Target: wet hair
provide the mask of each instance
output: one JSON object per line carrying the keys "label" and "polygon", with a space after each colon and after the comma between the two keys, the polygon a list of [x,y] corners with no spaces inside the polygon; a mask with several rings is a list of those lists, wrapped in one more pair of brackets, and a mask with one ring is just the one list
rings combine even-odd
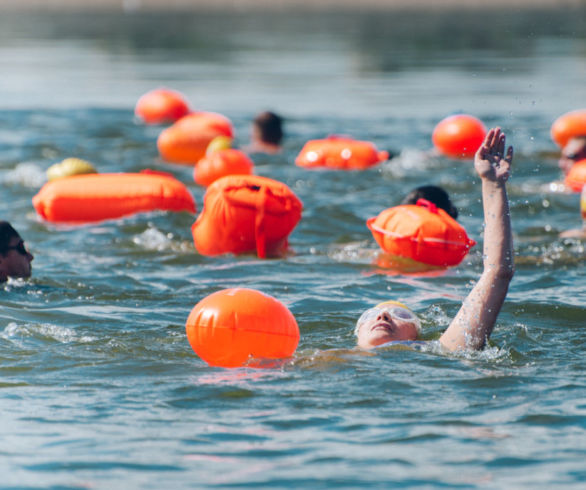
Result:
{"label": "wet hair", "polygon": [[280,144],[283,137],[283,131],[282,127],[283,119],[275,113],[269,111],[265,111],[258,114],[254,119],[254,125],[259,129],[260,137],[263,142],[278,145]]}
{"label": "wet hair", "polygon": [[5,221],[0,221],[0,254],[4,255],[7,251],[11,240],[15,237],[20,237],[19,233],[15,230],[9,222]]}
{"label": "wet hair", "polygon": [[432,185],[424,185],[426,186],[421,186],[414,189],[404,198],[401,204],[416,204],[419,199],[424,199],[431,202],[448,213],[452,218],[457,219],[458,215],[458,210],[452,203],[447,192],[443,188]]}

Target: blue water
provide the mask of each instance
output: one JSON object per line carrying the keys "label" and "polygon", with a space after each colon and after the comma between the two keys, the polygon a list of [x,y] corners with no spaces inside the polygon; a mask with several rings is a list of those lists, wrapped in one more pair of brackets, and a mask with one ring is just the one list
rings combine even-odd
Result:
{"label": "blue water", "polygon": [[[548,184],[559,178],[556,147],[549,138],[550,123],[565,111],[586,106],[584,10],[572,12],[520,12],[502,15],[438,13],[219,15],[77,15],[3,14],[0,18],[0,155],[1,217],[14,223],[35,255],[33,276],[29,281],[12,280],[0,288],[1,488],[388,488],[540,488],[583,487],[586,476],[585,254],[583,241],[557,238],[560,231],[581,226],[578,196],[551,191]],[[255,155],[256,172],[287,183],[304,203],[303,218],[289,239],[295,254],[279,260],[259,260],[252,256],[202,257],[194,250],[190,230],[195,217],[186,213],[151,213],[86,227],[53,226],[38,219],[30,202],[50,165],[70,156],[88,159],[101,171],[169,170],[189,187],[201,211],[204,191],[193,183],[191,169],[161,162],[154,145],[161,127],[146,127],[133,120],[133,107],[140,94],[163,84],[182,91],[197,109],[220,111],[234,121],[238,144],[247,144],[250,120],[258,110],[272,109],[287,117],[285,151],[277,156]],[[354,349],[353,324],[363,309],[391,297],[407,302],[421,317],[426,340],[436,339],[448,324],[481,271],[482,218],[478,183],[469,162],[457,162],[431,154],[430,132],[442,117],[462,110],[505,129],[516,149],[515,168],[509,187],[514,228],[517,272],[488,348],[480,353],[445,355],[431,346],[420,351],[383,349],[371,354]],[[280,369],[211,369],[191,351],[183,327],[193,305],[219,288],[253,287],[276,297],[288,306],[300,324],[301,340],[295,357]],[[407,190],[424,183],[440,184],[450,192],[467,230],[480,243],[461,265],[438,275],[402,275],[376,265],[377,249],[364,221],[400,201]],[[359,173],[305,171],[292,163],[305,141],[332,133],[350,134],[396,152],[399,156],[379,167]]]}

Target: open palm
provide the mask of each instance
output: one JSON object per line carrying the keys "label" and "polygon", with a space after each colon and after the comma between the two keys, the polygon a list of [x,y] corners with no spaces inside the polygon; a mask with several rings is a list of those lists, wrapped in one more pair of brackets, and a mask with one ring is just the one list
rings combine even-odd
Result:
{"label": "open palm", "polygon": [[512,158],[513,158],[513,149],[510,145],[505,153],[505,136],[501,129],[497,127],[489,130],[483,143],[476,153],[475,158],[475,168],[479,176],[486,179],[497,182],[506,182],[510,174]]}

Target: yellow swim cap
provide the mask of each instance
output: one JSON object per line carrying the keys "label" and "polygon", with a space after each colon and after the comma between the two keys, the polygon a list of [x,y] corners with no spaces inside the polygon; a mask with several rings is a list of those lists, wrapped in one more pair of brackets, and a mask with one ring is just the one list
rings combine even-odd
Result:
{"label": "yellow swim cap", "polygon": [[398,301],[393,300],[389,300],[380,303],[375,306],[376,307],[378,308],[383,306],[391,304],[394,305],[399,306],[408,310],[411,311],[406,305]]}
{"label": "yellow swim cap", "polygon": [[75,158],[65,158],[62,162],[54,164],[46,171],[48,181],[60,179],[75,175],[98,173],[91,163],[81,159]]}

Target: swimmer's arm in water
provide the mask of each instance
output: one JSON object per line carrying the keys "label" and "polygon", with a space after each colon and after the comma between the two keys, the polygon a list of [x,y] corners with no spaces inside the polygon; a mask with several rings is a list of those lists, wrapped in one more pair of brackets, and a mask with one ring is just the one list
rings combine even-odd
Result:
{"label": "swimmer's arm in water", "polygon": [[505,155],[505,136],[498,127],[490,130],[475,156],[475,168],[482,181],[482,194],[485,224],[484,239],[484,267],[482,275],[463,303],[458,313],[440,339],[441,344],[449,350],[472,349],[479,350],[483,348],[493,329],[495,322],[506,296],[514,271],[513,247],[508,199],[506,189],[506,182],[509,176],[513,157],[513,148],[509,147]]}

